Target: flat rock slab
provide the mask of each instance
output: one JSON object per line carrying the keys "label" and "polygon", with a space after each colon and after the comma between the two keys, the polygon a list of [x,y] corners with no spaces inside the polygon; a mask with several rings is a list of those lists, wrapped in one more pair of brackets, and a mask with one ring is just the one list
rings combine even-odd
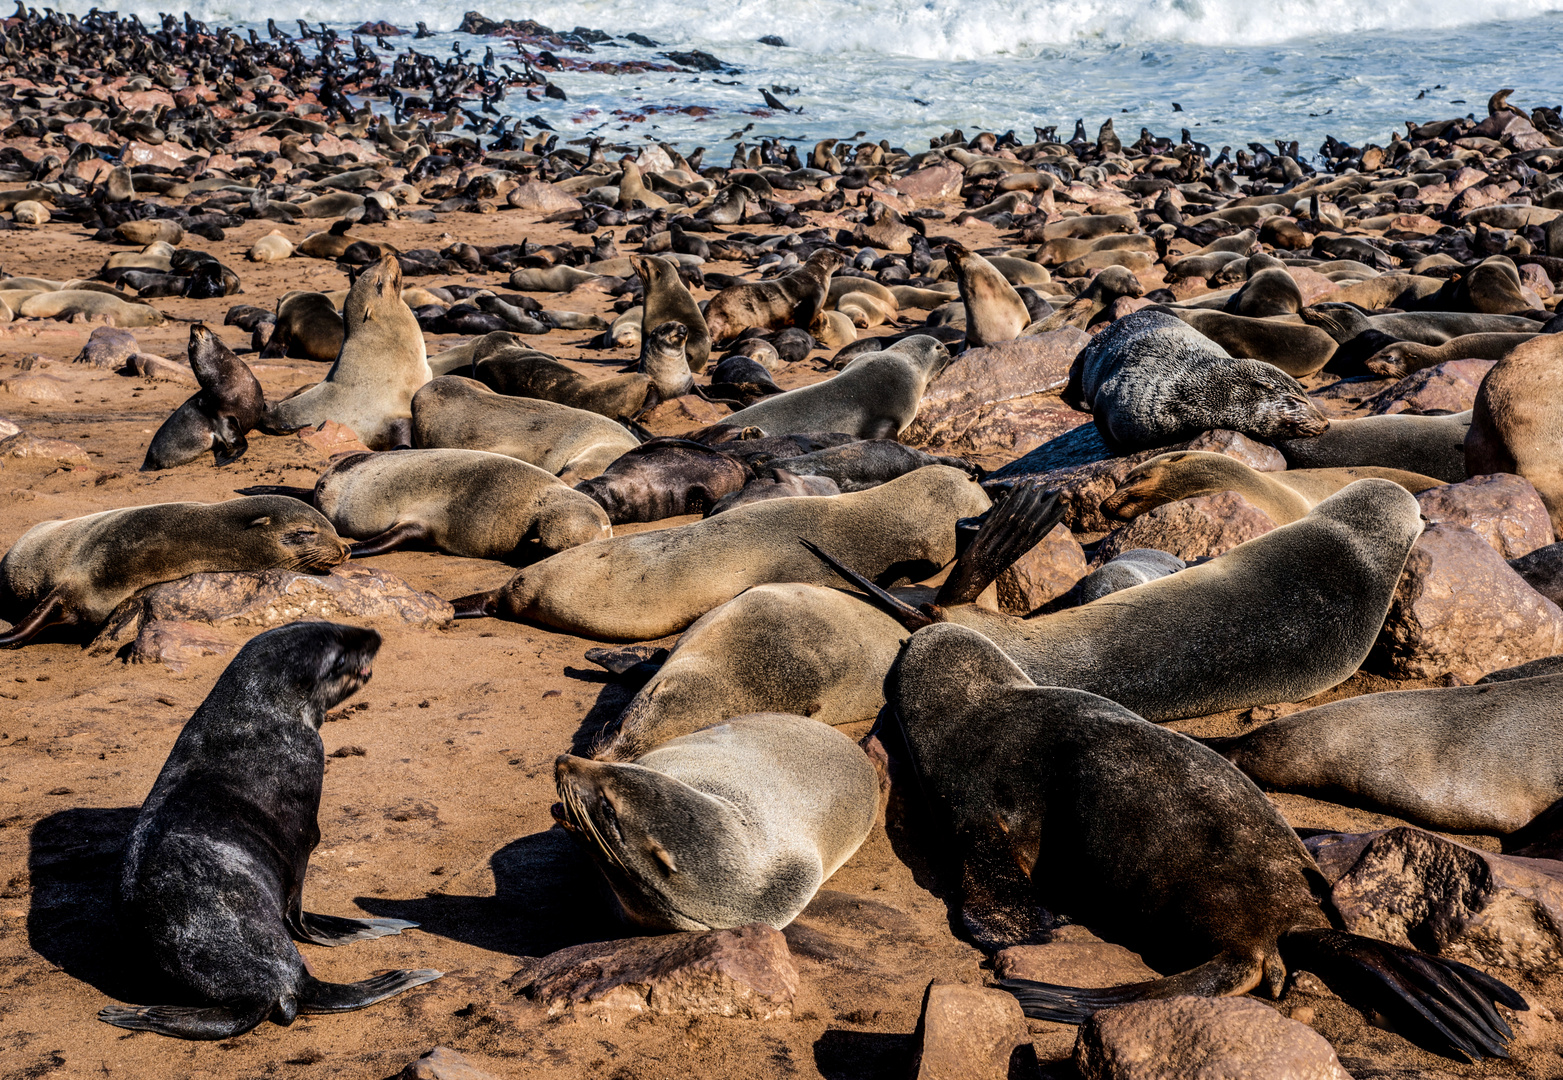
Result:
{"label": "flat rock slab", "polygon": [[366,452],[370,449],[360,440],[353,429],[336,421],[330,420],[324,422],[316,428],[307,428],[297,434],[300,441],[328,459],[341,454]]}
{"label": "flat rock slab", "polygon": [[459,1052],[443,1046],[436,1046],[416,1060],[408,1064],[397,1076],[396,1080],[497,1080],[492,1074],[480,1069]]}
{"label": "flat rock slab", "polygon": [[1403,413],[1425,414],[1437,411],[1462,412],[1472,408],[1482,379],[1494,365],[1493,361],[1469,359],[1450,361],[1412,373],[1372,399],[1369,413],[1376,415]]}
{"label": "flat rock slab", "polygon": [[581,1012],[612,1019],[648,1014],[724,1016],[763,1020],[790,1018],[799,978],[782,932],[758,923],[728,930],[669,934],[578,945],[530,962],[508,980],[517,992],[546,1007],[550,1016]]}
{"label": "flat rock slab", "polygon": [[[86,451],[78,445],[64,440],[44,438],[19,432],[0,439],[0,458],[29,459],[72,465],[86,466],[91,462]],[[0,432],[10,425],[0,421]]]}
{"label": "flat rock slab", "polygon": [[70,391],[65,381],[54,376],[35,371],[23,371],[0,380],[0,392],[33,402],[62,402],[68,399]]}

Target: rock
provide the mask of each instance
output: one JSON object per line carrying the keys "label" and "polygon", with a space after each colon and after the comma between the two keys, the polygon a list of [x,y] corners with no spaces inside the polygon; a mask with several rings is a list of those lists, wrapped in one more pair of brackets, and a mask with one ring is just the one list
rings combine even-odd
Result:
{"label": "rock", "polygon": [[436,1046],[415,1061],[407,1065],[397,1076],[396,1080],[495,1080],[493,1075],[476,1067],[463,1054],[443,1046]]}
{"label": "rock", "polygon": [[1530,482],[1522,477],[1507,472],[1474,477],[1462,482],[1428,489],[1416,496],[1424,520],[1465,526],[1480,535],[1506,559],[1515,559],[1553,543],[1555,539],[1546,507]]}
{"label": "rock", "polygon": [[13,422],[0,416],[0,439],[5,439],[20,432],[20,427]]}
{"label": "rock", "polygon": [[951,362],[926,390],[915,419],[900,438],[910,446],[945,453],[976,454],[1004,453],[1023,454],[1090,419],[1063,404],[1058,395],[1066,383],[1074,357],[1090,338],[1080,330],[1069,328],[967,351]]}
{"label": "rock", "polygon": [[[1339,288],[1338,284],[1322,274],[1305,267],[1287,267],[1287,271],[1299,288],[1304,306],[1311,306]],[[1435,222],[1433,232],[1440,226]]]}
{"label": "rock", "polygon": [[1414,372],[1380,393],[1369,402],[1371,415],[1403,413],[1460,412],[1473,408],[1477,391],[1485,375],[1495,365],[1493,361],[1466,359],[1450,361]]}
{"label": "rock", "polygon": [[894,187],[901,194],[917,202],[934,202],[959,196],[965,172],[955,164],[941,163],[917,170],[895,180]]}
{"label": "rock", "polygon": [[159,241],[178,246],[184,236],[184,229],[178,222],[164,218],[150,218],[124,222],[117,226],[116,233],[121,239],[129,243],[143,246]]}
{"label": "rock", "polygon": [[1250,998],[1177,997],[1129,1003],[1094,1014],[1081,1028],[1075,1048],[1074,1062],[1083,1080],[1239,1080],[1351,1080],[1325,1038],[1302,1023],[1284,1017],[1273,1008]]}
{"label": "rock", "polygon": [[520,184],[509,192],[506,198],[507,204],[513,208],[545,214],[550,214],[581,209],[581,203],[577,198],[545,182],[533,180]]}
{"label": "rock", "polygon": [[1134,312],[1154,305],[1154,301],[1140,297],[1118,296],[1109,307],[1107,318],[1092,331],[1103,329],[1109,324]]}
{"label": "rock", "polygon": [[1531,588],[1481,535],[1458,524],[1436,523],[1427,527],[1412,549],[1375,648],[1379,660],[1395,677],[1432,679],[1449,673],[1470,685],[1485,673],[1563,652],[1563,610]]}
{"label": "rock", "polygon": [[1532,263],[1528,263],[1518,268],[1522,285],[1536,294],[1539,299],[1544,300],[1550,299],[1554,295],[1555,289],[1546,271],[1539,265]]}
{"label": "rock", "polygon": [[1275,529],[1275,524],[1261,511],[1236,492],[1224,491],[1213,495],[1180,500],[1157,507],[1112,532],[1101,544],[1096,557],[1097,565],[1122,552],[1137,548],[1151,548],[1171,553],[1188,562],[1202,557],[1219,555],[1240,544]]}
{"label": "rock", "polygon": [[625,1018],[639,1014],[692,1015],[708,1014],[764,1020],[790,1017],[799,979],[782,933],[769,926],[756,923],[734,929],[660,935],[578,945],[531,962],[508,981],[518,992],[546,1006],[549,1016],[585,1012],[606,1018]]}
{"label": "rock", "polygon": [[1014,946],[1001,950],[995,958],[995,972],[1002,979],[1025,979],[1067,986],[1098,988],[1137,983],[1160,978],[1160,974],[1148,967],[1138,955],[1121,946],[1102,941],[1081,927],[1066,926],[1053,931],[1052,940],[1043,945]]}
{"label": "rock", "polygon": [[0,391],[33,402],[62,402],[68,399],[69,392],[65,382],[57,377],[36,371],[23,371],[0,380]]}
{"label": "rock", "polygon": [[888,253],[899,254],[907,254],[912,251],[910,240],[917,232],[900,220],[889,215],[885,215],[878,221],[864,228],[863,233],[870,246]]}
{"label": "rock", "polygon": [[1222,429],[1217,429],[1203,433],[1183,445],[1182,449],[1221,453],[1240,461],[1259,472],[1285,471],[1287,465],[1284,456],[1275,447],[1257,441],[1239,432]]}
{"label": "rock", "polygon": [[149,647],[166,640],[171,647],[196,631],[188,627],[163,630],[152,625],[161,622],[247,627],[259,630],[301,620],[358,621],[383,620],[430,628],[449,626],[455,611],[446,600],[416,589],[389,572],[349,563],[320,576],[282,569],[253,572],[200,573],[145,589],[119,606],[90,647],[95,655],[117,651],[128,642],[146,641]]}
{"label": "rock", "polygon": [[1056,597],[1066,592],[1088,573],[1088,565],[1082,547],[1067,529],[1056,528],[1003,571],[996,580],[997,596],[1000,610],[1011,615],[1026,616]]}
{"label": "rock", "polygon": [[155,354],[136,352],[128,359],[127,366],[136,374],[148,380],[173,382],[195,387],[198,383],[193,371],[188,365],[175,362]]}
{"label": "rock", "polygon": [[184,670],[188,663],[201,657],[226,655],[234,651],[234,645],[226,640],[210,633],[205,624],[178,620],[156,620],[143,624],[125,658],[131,663],[159,663],[176,672]]}
{"label": "rock", "polygon": [[100,326],[93,330],[83,348],[73,361],[109,370],[119,370],[127,365],[131,357],[140,351],[136,338],[127,330],[111,326]]}
{"label": "rock", "polygon": [[359,440],[355,431],[351,428],[336,421],[328,420],[316,428],[306,428],[298,434],[298,439],[328,458],[345,453],[368,452],[368,447]]}
{"label": "rock", "polygon": [[1016,997],[1005,991],[936,980],[925,991],[922,1013],[914,1037],[918,1047],[912,1074],[918,1080],[1007,1080],[1014,1049],[1029,1037],[1026,1021]]}
{"label": "rock", "polygon": [[1348,931],[1468,962],[1540,972],[1563,972],[1563,864],[1552,860],[1515,857],[1484,851],[1420,829],[1404,826],[1370,833],[1316,835],[1305,841],[1332,887],[1331,897]]}
{"label": "rock", "polygon": [[86,451],[77,444],[62,440],[39,437],[24,433],[17,433],[0,440],[0,458],[35,459],[76,466],[85,466],[91,462]]}

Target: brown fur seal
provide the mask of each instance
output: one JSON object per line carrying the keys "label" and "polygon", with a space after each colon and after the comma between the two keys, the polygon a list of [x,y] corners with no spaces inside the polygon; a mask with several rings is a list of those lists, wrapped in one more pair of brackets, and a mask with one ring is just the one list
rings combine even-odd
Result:
{"label": "brown fur seal", "polygon": [[1377,375],[1397,378],[1450,361],[1464,359],[1499,360],[1536,335],[1507,333],[1482,333],[1459,336],[1437,347],[1409,341],[1400,341],[1386,346],[1366,359],[1367,369]]}
{"label": "brown fur seal", "polygon": [[706,319],[679,276],[675,263],[668,259],[655,256],[630,256],[631,263],[644,284],[642,338],[652,329],[668,321],[676,321],[683,324],[689,332],[685,345],[687,361],[693,372],[703,371],[710,356],[712,337]]}
{"label": "brown fur seal", "polygon": [[343,320],[332,300],[322,292],[293,292],[279,299],[272,336],[261,353],[262,358],[292,357],[325,362],[334,362],[340,353],[345,336]]}
{"label": "brown fur seal", "polygon": [[60,319],[81,315],[89,317],[105,316],[111,325],[121,328],[141,328],[162,326],[166,321],[165,317],[149,304],[128,302],[103,292],[78,288],[35,293],[21,302],[16,311],[21,317]]}
{"label": "brown fur seal", "polygon": [[1235,315],[1256,318],[1295,314],[1305,306],[1301,291],[1296,281],[1282,265],[1275,265],[1279,260],[1269,259],[1270,264],[1254,272],[1253,263],[1261,256],[1252,256],[1250,260],[1250,277],[1226,302],[1225,311]]}
{"label": "brown fur seal", "polygon": [[960,885],[960,921],[976,941],[989,950],[1036,941],[1070,919],[1178,974],[1126,986],[1086,989],[1012,979],[1002,982],[1031,1018],[1078,1023],[1101,1009],[1133,1000],[1240,995],[1259,987],[1279,997],[1289,970],[1307,969],[1345,997],[1393,1018],[1398,1029],[1435,1048],[1468,1056],[1502,1055],[1511,1031],[1491,1003],[1527,1007],[1515,990],[1466,965],[1336,930],[1325,910],[1328,883],[1281,813],[1231,763],[1184,735],[1148,723],[1118,703],[1078,690],[1035,683],[991,641],[964,627],[941,625],[922,629],[907,643],[892,690],[892,702],[923,793],[939,829],[934,843],[951,854]]}
{"label": "brown fur seal", "polygon": [[661,400],[670,400],[690,393],[695,387],[685,348],[688,338],[688,329],[681,323],[670,320],[652,328],[643,335],[638,363],[640,373],[650,379]]}
{"label": "brown fur seal", "polygon": [[960,298],[964,306],[966,339],[970,345],[978,347],[1014,340],[1032,321],[1024,302],[1006,278],[996,270],[990,262],[956,242],[945,245],[946,257],[956,272]]}
{"label": "brown fur seal", "polygon": [[725,418],[724,424],[758,427],[769,435],[819,431],[839,431],[865,439],[896,438],[913,420],[926,387],[950,360],[949,350],[937,340],[924,334],[903,339],[887,349],[863,354],[851,360],[841,372],[829,380],[768,397]]}
{"label": "brown fur seal", "polygon": [[[603,473],[576,485],[576,490],[600,504],[613,524],[655,521],[687,514],[704,514],[726,496],[742,489],[750,473],[738,460],[720,450],[682,439],[655,439],[623,453]],[[674,322],[664,326],[682,327]]]}
{"label": "brown fur seal", "polygon": [[599,414],[614,420],[628,420],[644,410],[652,384],[646,375],[630,374],[598,380],[588,378],[544,352],[522,345],[500,349],[476,361],[473,378],[499,393],[509,396],[533,398]]}
{"label": "brown fur seal", "polygon": [[290,431],[332,420],[345,424],[371,449],[386,449],[406,441],[413,394],[432,378],[427,362],[423,335],[414,315],[400,297],[402,276],[396,257],[387,257],[365,269],[353,284],[344,306],[345,338],[338,358],[321,383],[269,407],[266,425],[273,430]]}
{"label": "brown fur seal", "polygon": [[1314,469],[1260,472],[1225,454],[1199,451],[1176,451],[1150,459],[1131,470],[1101,507],[1103,515],[1112,520],[1126,521],[1168,502],[1229,490],[1236,491],[1279,526],[1304,518],[1321,501],[1357,480],[1371,476],[1391,480],[1415,495],[1444,482],[1414,473],[1368,466],[1331,469]]}
{"label": "brown fur seal", "polygon": [[361,541],[352,547],[354,557],[376,555],[409,546],[427,545],[445,553],[470,558],[528,561],[613,534],[603,508],[540,468],[503,454],[461,449],[423,449],[381,453],[355,453],[336,459],[315,485],[314,503],[342,536]]}
{"label": "brown fur seal", "polygon": [[1547,506],[1555,534],[1563,531],[1563,404],[1556,390],[1563,384],[1563,334],[1544,334],[1516,347],[1487,373],[1480,386],[1465,443],[1466,472],[1473,476],[1499,472],[1515,473],[1530,481]]}
{"label": "brown fur seal", "polygon": [[420,448],[458,448],[502,453],[534,465],[570,484],[598,475],[622,454],[641,444],[639,439],[621,425],[601,415],[547,401],[503,396],[475,381],[458,376],[445,376],[432,380],[415,394],[411,405],[413,445]]}
{"label": "brown fur seal", "polygon": [[0,562],[0,615],[16,623],[0,639],[0,648],[23,645],[50,626],[97,627],[123,601],[142,588],[197,573],[289,569],[323,572],[347,559],[348,549],[319,511],[296,499],[279,496],[259,496],[212,504],[178,502],[104,511],[79,518],[41,522],[22,535]]}
{"label": "brown fur seal", "polygon": [[1336,352],[1336,342],[1328,333],[1317,327],[1218,311],[1184,308],[1161,309],[1180,318],[1231,356],[1262,361],[1294,377],[1308,376],[1322,369]]}
{"label": "brown fur seal", "polygon": [[159,971],[200,1004],[104,1008],[98,1018],[120,1027],[189,1039],[223,1040],[247,1032],[269,1017],[288,1025],[297,1015],[357,1010],[441,976],[434,970],[392,970],[354,984],[336,984],[315,979],[293,940],[331,947],[398,933],[417,924],[397,919],[350,919],[305,912],[302,895],[310,856],[321,838],[317,820],[326,758],[318,731],[327,713],[368,681],[381,637],[371,629],[304,621],[260,634],[245,645],[180,733],[131,831],[116,882],[115,915],[121,935],[140,947]]}
{"label": "brown fur seal", "polygon": [[798,544],[799,537],[849,551],[872,578],[925,577],[955,555],[955,520],[986,510],[989,499],[965,473],[935,465],[868,491],[828,498],[783,499],[747,506],[691,524],[609,539],[591,547],[563,552],[520,572],[504,587],[457,600],[458,616],[492,615],[540,623],[580,635],[607,640],[642,641],[673,634],[750,586],[774,582],[830,583],[830,571]]}
{"label": "brown fur seal", "polygon": [[1557,708],[1563,675],[1553,674],[1478,685],[1361,695],[1299,712],[1237,737],[1204,740],[1265,788],[1313,792],[1338,801],[1341,796],[1431,828],[1504,834],[1518,830],[1563,796],[1563,763],[1557,751],[1563,744],[1563,716]]}
{"label": "brown fur seal", "polygon": [[1144,289],[1134,274],[1125,267],[1113,266],[1103,270],[1094,277],[1084,291],[1063,307],[1030,324],[1023,332],[1021,336],[1032,336],[1057,330],[1067,325],[1084,330],[1104,315],[1119,297],[1138,298],[1144,296]]}
{"label": "brown fur seal", "polygon": [[251,370],[204,323],[193,324],[186,355],[202,389],[187,400],[157,429],[141,467],[142,471],[166,469],[193,462],[212,450],[219,466],[230,464],[245,454],[248,446],[246,434],[260,423],[266,407],[263,391]]}
{"label": "brown fur seal", "polygon": [[[729,341],[748,329],[758,328],[768,332],[790,326],[808,329],[824,308],[834,272],[846,263],[844,257],[834,249],[822,248],[815,251],[801,267],[771,281],[734,285],[720,291],[707,305],[705,316],[712,340],[720,344]],[[657,324],[648,318],[644,324],[649,327]]]}
{"label": "brown fur seal", "polygon": [[1457,414],[1426,416],[1407,413],[1334,420],[1327,431],[1316,437],[1274,440],[1291,468],[1326,468],[1371,466],[1417,472],[1451,484],[1468,479],[1465,462],[1465,442],[1473,413],[1468,411]]}
{"label": "brown fur seal", "polygon": [[561,801],[557,816],[598,863],[629,921],[650,929],[695,931],[736,927],[758,922],[782,929],[801,912],[822,885],[865,841],[879,812],[879,783],[875,768],[854,741],[829,727],[801,717],[778,714],[746,715],[666,742],[631,762],[596,761],[564,754],[555,763],[556,782]]}

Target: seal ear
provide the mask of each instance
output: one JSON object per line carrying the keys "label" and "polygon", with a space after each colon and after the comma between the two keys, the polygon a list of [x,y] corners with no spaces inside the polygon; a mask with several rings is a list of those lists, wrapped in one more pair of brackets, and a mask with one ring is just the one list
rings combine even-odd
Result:
{"label": "seal ear", "polygon": [[270,524],[272,519],[268,514],[254,519],[247,524],[246,528],[254,528]]}

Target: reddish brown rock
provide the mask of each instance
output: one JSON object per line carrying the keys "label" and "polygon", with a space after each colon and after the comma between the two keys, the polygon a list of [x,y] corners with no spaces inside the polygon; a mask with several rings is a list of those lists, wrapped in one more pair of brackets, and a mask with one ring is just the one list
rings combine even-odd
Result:
{"label": "reddish brown rock", "polygon": [[1404,413],[1424,414],[1437,411],[1462,412],[1472,408],[1482,380],[1495,362],[1485,360],[1468,359],[1450,361],[1412,373],[1377,395],[1370,401],[1370,414],[1377,415]]}
{"label": "reddish brown rock", "polygon": [[1239,432],[1222,429],[1217,429],[1203,433],[1182,446],[1181,449],[1221,453],[1240,461],[1259,472],[1285,471],[1287,465],[1284,456],[1275,447],[1257,441]]}
{"label": "reddish brown rock", "polygon": [[639,422],[655,434],[680,434],[721,422],[733,412],[729,407],[692,395],[687,395],[667,401],[663,401],[639,417]]}
{"label": "reddish brown rock", "polygon": [[119,370],[127,366],[131,358],[140,351],[138,342],[130,331],[112,326],[101,326],[94,329],[74,362],[109,370]]}
{"label": "reddish brown rock", "polygon": [[1463,526],[1479,534],[1506,559],[1515,559],[1552,544],[1555,540],[1547,508],[1530,482],[1514,474],[1498,473],[1474,477],[1463,482],[1429,489],[1416,496],[1425,520]]}
{"label": "reddish brown rock", "polygon": [[1540,972],[1563,971],[1563,862],[1493,854],[1420,829],[1406,826],[1363,834],[1326,834],[1305,841],[1332,887],[1331,897],[1348,931],[1470,962]]}
{"label": "reddish brown rock", "polygon": [[447,1047],[437,1046],[409,1064],[397,1075],[397,1080],[495,1080],[492,1074],[478,1068],[462,1054]]}
{"label": "reddish brown rock", "polygon": [[781,932],[758,922],[735,929],[634,938],[573,946],[529,963],[508,981],[518,992],[547,1007],[549,1015],[588,1013],[606,1018],[625,1018],[641,1014],[692,1015],[710,1014],[764,1020],[790,1017],[799,977]]}
{"label": "reddish brown rock", "polygon": [[1082,927],[1066,926],[1053,932],[1051,941],[1043,945],[1013,946],[1000,951],[995,958],[995,972],[1002,979],[1018,978],[1067,986],[1097,988],[1136,983],[1158,978],[1159,973],[1148,967],[1138,955],[1123,947],[1100,940]]}
{"label": "reddish brown rock", "polygon": [[1131,1003],[1097,1013],[1081,1027],[1073,1058],[1083,1080],[1187,1080],[1192,1077],[1252,1080],[1351,1080],[1328,1042],[1310,1027],[1280,1015],[1274,1008],[1249,998],[1180,997]]}
{"label": "reddish brown rock", "polygon": [[1235,491],[1223,491],[1213,495],[1175,501],[1155,508],[1112,532],[1101,544],[1096,559],[1098,565],[1122,552],[1139,548],[1150,548],[1171,553],[1186,561],[1217,555],[1276,528],[1270,518]]}
{"label": "reddish brown rock", "polygon": [[1109,307],[1107,319],[1095,329],[1105,328],[1110,323],[1149,306],[1153,306],[1154,301],[1140,297],[1118,296]]}
{"label": "reddish brown rock", "polygon": [[[1305,267],[1288,267],[1287,271],[1297,284],[1302,295],[1304,306],[1310,306],[1318,302],[1341,286],[1322,274]],[[1435,222],[1434,231],[1438,227]]]}
{"label": "reddish brown rock", "polygon": [[577,198],[545,182],[533,180],[522,183],[508,193],[506,199],[508,205],[514,208],[537,213],[548,214],[581,209],[581,203]]}
{"label": "reddish brown rock", "polygon": [[922,1014],[914,1035],[919,1047],[912,1074],[917,1080],[1007,1080],[1014,1048],[1027,1039],[1027,1025],[1017,999],[1006,991],[935,980],[925,991]]}
{"label": "reddish brown rock", "polygon": [[336,421],[327,420],[316,428],[307,428],[297,434],[300,441],[309,446],[327,458],[346,453],[368,452],[369,448],[359,440],[355,431],[347,426]]}
{"label": "reddish brown rock", "polygon": [[1519,267],[1522,286],[1531,290],[1539,299],[1544,300],[1551,298],[1554,294],[1555,290],[1551,280],[1544,269],[1536,264],[1528,263]]}
{"label": "reddish brown rock", "polygon": [[1428,526],[1411,551],[1375,649],[1378,661],[1394,675],[1403,678],[1434,678],[1451,673],[1467,684],[1474,683],[1482,674],[1563,652],[1563,610],[1531,588],[1482,536],[1465,527],[1445,522]]}
{"label": "reddish brown rock", "polygon": [[86,451],[77,444],[62,440],[43,438],[19,432],[0,440],[0,458],[31,459],[83,466],[90,464],[90,458]]}
{"label": "reddish brown rock", "polygon": [[960,192],[964,176],[963,170],[954,164],[942,163],[917,170],[894,181],[894,187],[901,194],[917,202],[931,202],[956,197]]}
{"label": "reddish brown rock", "polygon": [[941,453],[1022,455],[1090,418],[1064,405],[1058,395],[1066,383],[1074,357],[1090,338],[1073,327],[1054,332],[970,350],[960,355],[936,378],[925,393],[915,419],[900,438],[909,445]]}
{"label": "reddish brown rock", "polygon": [[1072,588],[1088,571],[1088,564],[1081,546],[1067,529],[1055,528],[1029,551],[1004,570],[995,582],[999,609],[1008,614],[1025,616]]}

